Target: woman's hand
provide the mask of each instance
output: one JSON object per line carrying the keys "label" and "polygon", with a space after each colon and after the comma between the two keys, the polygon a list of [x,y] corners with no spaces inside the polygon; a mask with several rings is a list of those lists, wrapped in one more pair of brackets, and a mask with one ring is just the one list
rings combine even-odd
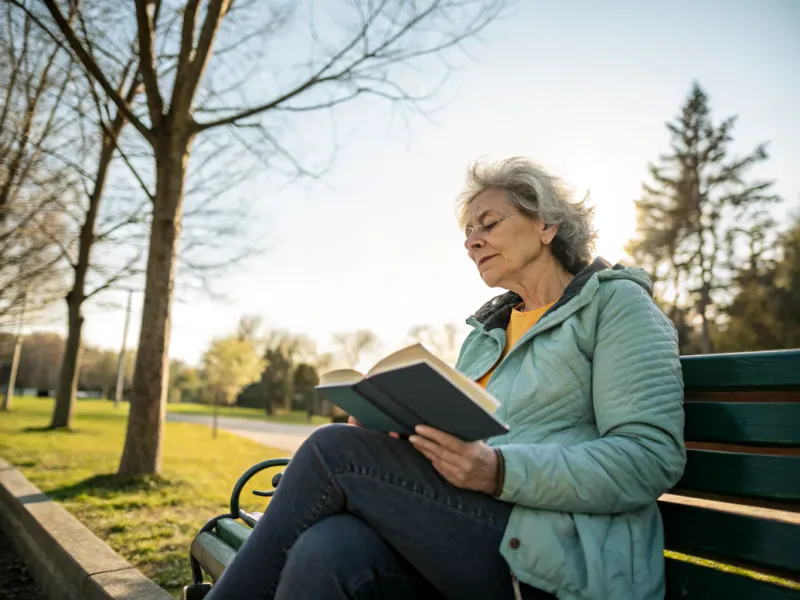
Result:
{"label": "woman's hand", "polygon": [[431,461],[435,469],[449,482],[459,488],[494,494],[498,466],[496,453],[483,442],[466,442],[444,432],[420,424],[416,429],[416,435],[409,436],[409,442]]}

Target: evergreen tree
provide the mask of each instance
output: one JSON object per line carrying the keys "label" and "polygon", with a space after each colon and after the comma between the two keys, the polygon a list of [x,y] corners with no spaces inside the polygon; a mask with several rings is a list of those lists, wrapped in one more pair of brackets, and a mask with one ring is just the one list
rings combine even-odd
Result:
{"label": "evergreen tree", "polygon": [[712,121],[708,97],[698,84],[694,85],[677,118],[666,124],[670,137],[670,152],[659,157],[658,163],[648,166],[652,182],[643,184],[643,196],[637,203],[637,236],[628,247],[629,253],[652,275],[665,310],[672,319],[683,326],[682,353],[687,351],[695,321],[699,323],[700,331],[698,352],[714,352],[713,334],[726,291],[733,281],[735,273],[731,269],[738,259],[736,251],[744,242],[744,237],[755,235],[756,230],[764,231],[768,223],[764,218],[764,207],[779,200],[771,191],[772,181],[747,181],[748,173],[753,166],[767,159],[766,144],[762,144],[743,157],[734,156],[730,148],[736,117],[730,117],[717,124]]}
{"label": "evergreen tree", "polygon": [[779,241],[779,253],[776,260],[760,260],[760,251],[753,260],[745,263],[736,279],[738,290],[726,311],[728,319],[719,333],[717,347],[722,351],[728,352],[800,348],[800,249],[800,218],[792,228],[783,234]]}

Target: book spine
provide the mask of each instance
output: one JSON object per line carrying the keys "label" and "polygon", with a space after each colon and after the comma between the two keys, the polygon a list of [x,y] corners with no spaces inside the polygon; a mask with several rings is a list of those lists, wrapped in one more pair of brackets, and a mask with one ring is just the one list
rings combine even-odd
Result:
{"label": "book spine", "polygon": [[405,428],[410,433],[415,432],[415,425],[424,422],[421,418],[413,412],[377,387],[370,381],[365,379],[358,383],[356,387],[361,389],[357,390],[361,395],[370,401],[387,415]]}

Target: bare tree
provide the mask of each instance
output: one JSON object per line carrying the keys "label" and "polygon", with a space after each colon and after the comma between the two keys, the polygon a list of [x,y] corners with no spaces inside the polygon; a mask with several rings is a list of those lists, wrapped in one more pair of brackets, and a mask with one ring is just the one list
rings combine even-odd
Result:
{"label": "bare tree", "polygon": [[[108,185],[113,158],[122,153],[117,144],[127,120],[124,114],[96,93],[92,80],[81,76],[71,56],[33,10],[25,8],[12,12],[12,5],[7,3],[6,8],[10,21],[21,21],[24,35],[38,34],[41,51],[48,59],[38,66],[38,80],[33,96],[28,91],[20,95],[28,100],[29,110],[21,121],[21,139],[11,163],[0,198],[7,206],[12,198],[11,190],[29,188],[37,173],[21,160],[33,125],[29,113],[39,106],[38,97],[51,92],[57,97],[34,153],[47,154],[49,163],[39,166],[39,171],[52,168],[68,186],[68,195],[50,176],[45,183],[45,202],[35,207],[28,224],[54,249],[54,264],[64,268],[63,281],[71,280],[69,291],[60,295],[66,300],[68,333],[62,359],[51,428],[70,427],[79,377],[84,304],[97,295],[136,273],[141,253],[120,251],[120,245],[132,246],[130,226],[144,221],[149,192],[136,171],[131,172],[144,192],[133,206],[101,216],[101,206]],[[118,55],[111,61],[104,57],[97,58],[119,81],[117,90],[130,107],[142,85],[135,54],[130,49],[128,61],[117,64]],[[75,5],[71,5],[71,20],[76,20],[85,34],[89,28],[84,14],[75,15]],[[95,243],[104,243],[104,260],[91,259]],[[31,273],[31,264],[26,264],[19,276],[26,277]],[[18,66],[24,65],[24,37]],[[43,218],[56,213],[61,219]],[[57,86],[50,81],[56,76]]]}
{"label": "bare tree", "polygon": [[459,350],[459,331],[457,326],[451,323],[447,323],[438,328],[431,325],[415,325],[410,328],[408,335],[411,339],[427,347],[438,355],[443,360],[449,364],[454,365],[458,356]]}
{"label": "bare tree", "polygon": [[[94,174],[89,179],[91,189],[87,194],[79,224],[74,261],[68,249],[64,248],[64,257],[73,272],[72,287],[66,296],[68,332],[56,395],[56,401],[50,428],[70,427],[75,402],[80,364],[80,355],[82,332],[84,321],[83,308],[85,303],[98,294],[137,274],[141,254],[135,251],[125,258],[120,265],[103,265],[103,261],[92,261],[91,254],[96,242],[112,243],[121,235],[128,235],[127,227],[142,222],[147,202],[147,194],[140,206],[130,212],[116,215],[112,223],[103,230],[98,231],[98,221],[112,162],[118,149],[118,141],[127,120],[123,112],[117,109],[112,119],[107,123],[99,98],[95,96],[99,134],[99,154]],[[123,71],[118,88],[123,90],[125,102],[131,106],[140,88],[140,77],[132,59]],[[87,289],[92,268],[97,280],[92,289]]]}
{"label": "bare tree", "polygon": [[[30,18],[5,5],[3,23],[0,27],[0,61],[0,321],[15,322],[25,303],[28,317],[36,317],[64,294],[65,284],[58,248],[65,230],[63,217],[58,210],[57,203],[74,192],[74,181],[56,158],[58,145],[66,122],[63,109],[66,91],[73,76],[67,55],[42,34]],[[41,226],[47,226],[55,238],[43,234]]]}
{"label": "bare tree", "polygon": [[[171,308],[187,170],[194,141],[198,135],[226,125],[248,130],[301,170],[299,165],[274,134],[265,118],[270,114],[319,112],[370,94],[393,102],[415,102],[428,95],[412,93],[399,68],[441,55],[480,33],[500,13],[505,0],[432,0],[422,3],[401,0],[353,1],[353,22],[324,41],[312,24],[310,36],[314,46],[303,67],[293,66],[283,88],[271,92],[257,91],[260,100],[242,103],[249,95],[223,75],[206,85],[199,99],[217,99],[220,103],[208,103],[201,114],[195,105],[218,36],[221,42],[218,55],[239,49],[249,40],[239,32],[223,35],[223,23],[233,15],[231,0],[188,0],[175,14],[162,14],[160,0],[135,0],[139,60],[147,103],[146,117],[129,106],[94,57],[107,40],[99,38],[87,39],[68,22],[56,0],[42,0],[69,47],[111,100],[152,147],[155,159],[155,190],[140,339],[132,391],[132,405],[119,473],[124,474],[158,473],[160,466]],[[250,40],[274,33],[271,21],[281,21],[282,10],[264,11],[263,5],[243,3],[236,10],[250,10],[250,18],[264,25],[253,29]],[[343,13],[337,10],[336,20],[341,24]]]}
{"label": "bare tree", "polygon": [[350,332],[341,332],[333,335],[332,340],[338,350],[338,356],[340,361],[349,368],[356,368],[365,353],[377,351],[379,344],[379,340],[376,334],[370,330],[364,329],[361,329]]}
{"label": "bare tree", "polygon": [[251,340],[256,341],[258,338],[258,333],[262,326],[263,318],[257,315],[245,315],[240,318],[237,327],[235,338],[242,340]]}

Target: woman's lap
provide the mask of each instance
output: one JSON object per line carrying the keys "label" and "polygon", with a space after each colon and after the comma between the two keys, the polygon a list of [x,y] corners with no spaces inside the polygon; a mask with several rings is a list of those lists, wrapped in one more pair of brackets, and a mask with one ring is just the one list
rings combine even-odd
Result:
{"label": "woman's lap", "polygon": [[356,516],[346,513],[329,517],[312,526],[300,535],[290,551],[281,575],[275,600],[323,600],[334,597],[344,599],[365,600],[375,598],[386,600],[406,600],[412,598],[422,600],[443,600],[442,596],[426,581],[367,524]]}
{"label": "woman's lap", "polygon": [[[323,524],[326,519],[347,513],[361,520],[395,553],[399,561],[431,583],[445,598],[513,598],[510,572],[498,549],[512,507],[485,494],[458,489],[446,482],[408,442],[356,427],[330,425],[316,431],[298,451],[285,473],[269,508],[210,596],[216,600],[274,596],[284,566],[293,567],[291,550],[302,534],[308,534],[302,544],[304,562],[310,561],[313,553],[305,542],[309,539],[327,539],[331,532],[349,523],[352,535],[356,536],[357,522],[345,521]],[[320,555],[335,556],[335,549],[320,548]],[[380,545],[380,541],[368,540],[368,544]],[[308,581],[316,575],[308,572]]]}

